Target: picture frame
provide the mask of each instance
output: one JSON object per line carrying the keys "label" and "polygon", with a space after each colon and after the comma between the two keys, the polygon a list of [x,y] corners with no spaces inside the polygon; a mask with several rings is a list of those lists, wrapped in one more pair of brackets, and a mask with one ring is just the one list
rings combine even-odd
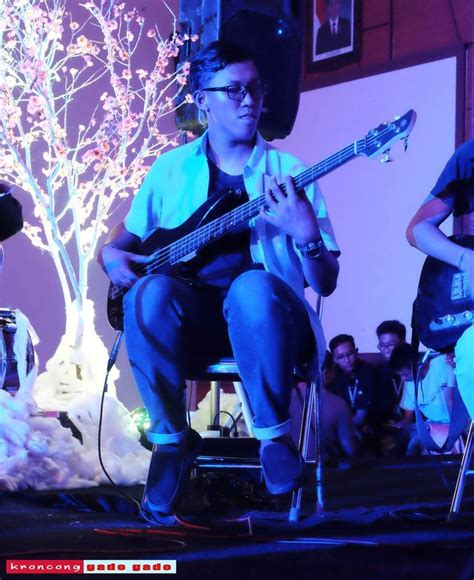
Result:
{"label": "picture frame", "polygon": [[307,48],[307,72],[329,71],[334,70],[349,63],[357,61],[360,57],[361,19],[361,0],[310,0],[307,4],[310,11],[307,15],[307,28],[308,40],[306,44]]}

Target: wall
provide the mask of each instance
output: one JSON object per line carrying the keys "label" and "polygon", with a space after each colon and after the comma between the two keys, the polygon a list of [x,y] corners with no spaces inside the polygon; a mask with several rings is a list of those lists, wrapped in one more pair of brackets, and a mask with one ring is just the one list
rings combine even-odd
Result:
{"label": "wall", "polygon": [[[402,188],[393,208],[377,198],[377,211],[372,214],[363,201],[371,198],[365,187],[358,191],[359,184],[349,176],[357,177],[357,168],[344,170],[345,174],[330,176],[322,184],[337,231],[350,255],[341,257],[342,271],[338,292],[326,302],[324,324],[328,338],[338,332],[352,332],[359,337],[362,350],[373,350],[375,342],[373,334],[374,310],[382,318],[399,318],[406,323],[410,321],[408,298],[410,285],[416,290],[416,281],[423,259],[422,255],[409,249],[403,235],[406,224],[399,223],[408,218],[429,188],[455,146],[474,135],[473,112],[473,60],[474,2],[462,0],[360,0],[360,56],[357,61],[328,72],[312,72],[306,68],[299,114],[295,128],[313,126],[317,132],[329,129],[327,119],[332,114],[338,116],[337,136],[345,135],[348,120],[355,128],[361,116],[372,120],[369,104],[382,98],[387,106],[397,103],[400,95],[412,96],[419,79],[413,78],[414,85],[402,85],[399,95],[396,86],[378,84],[381,94],[375,95],[369,90],[365,94],[359,90],[360,86],[376,88],[377,80],[394,71],[409,71],[411,66],[438,62],[444,58],[455,56],[455,71],[444,71],[437,90],[435,76],[422,90],[418,106],[423,114],[415,127],[412,144],[430,137],[423,116],[436,102],[438,118],[432,117],[431,142],[424,143],[432,157],[431,163],[416,151],[416,163],[409,162],[407,189]],[[334,100],[342,106],[344,93],[357,112],[350,122],[345,108],[340,115],[334,107]],[[354,187],[362,199],[362,206],[352,207],[350,201],[343,201],[339,188],[352,196]],[[313,15],[307,15],[306,55],[310,54],[310,23]],[[318,104],[326,113],[317,115],[319,124],[311,125],[311,111],[315,112]],[[406,159],[398,161],[397,182],[406,168]],[[393,193],[394,181],[389,177],[382,198],[386,199],[385,193]],[[295,129],[284,145],[293,146]],[[441,92],[446,90],[444,107],[439,101]],[[423,83],[428,69],[419,69]],[[371,171],[366,176],[370,185],[373,181]],[[298,152],[307,157],[307,151],[300,147]],[[341,202],[350,206],[341,210]],[[307,1],[307,9],[311,8],[313,2]],[[395,221],[391,209],[397,211]],[[369,240],[376,231],[375,241]],[[362,240],[357,236],[366,233]],[[363,79],[370,83],[364,86]],[[357,257],[360,250],[362,258]]]}
{"label": "wall", "polygon": [[[368,131],[383,122],[414,108],[417,114],[417,120],[409,137],[407,151],[400,142],[393,145],[391,151],[392,163],[380,163],[381,155],[375,158],[362,157],[355,159],[319,180],[341,252],[339,281],[336,291],[324,301],[323,326],[327,340],[340,333],[353,334],[362,352],[376,352],[375,329],[383,319],[399,319],[410,329],[412,304],[415,297],[424,255],[410,247],[404,235],[408,222],[430,190],[455,145],[456,73],[456,57],[443,59],[313,90],[302,94],[297,119],[291,135],[278,145],[290,151],[310,166],[367,135]],[[317,297],[308,290],[309,302],[314,303]],[[447,232],[451,227],[451,219],[442,225]]]}
{"label": "wall", "polygon": [[[457,50],[464,58],[460,65],[459,81],[462,85],[460,93],[460,108],[456,122],[458,143],[474,134],[472,99],[473,95],[472,73],[473,67],[474,3],[470,0],[360,0],[361,12],[361,55],[358,61],[332,72],[307,73],[304,78],[304,90],[309,90],[403,67],[412,64],[429,61]],[[309,12],[312,4],[311,0],[306,0]],[[307,33],[306,42],[308,50],[308,40],[312,37]]]}

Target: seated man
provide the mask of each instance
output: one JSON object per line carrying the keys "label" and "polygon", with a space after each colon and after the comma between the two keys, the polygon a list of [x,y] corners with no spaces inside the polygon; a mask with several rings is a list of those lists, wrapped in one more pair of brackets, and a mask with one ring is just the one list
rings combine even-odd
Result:
{"label": "seated man", "polygon": [[[474,232],[474,138],[471,138],[456,149],[441,172],[433,188],[411,220],[407,230],[407,238],[410,244],[429,256],[447,264],[445,279],[449,289],[453,277],[450,272],[463,273],[464,285],[472,304],[474,297],[474,250],[472,244],[472,236]],[[459,392],[472,419],[474,419],[474,334],[474,324],[468,324],[458,339],[455,348],[455,371]],[[448,238],[440,227],[449,216],[453,216],[458,226],[457,232],[471,236],[467,239],[468,247],[464,247],[457,239]],[[436,288],[436,292],[444,293],[444,287]],[[448,268],[454,266],[454,271]]]}
{"label": "seated man", "polygon": [[446,359],[446,355],[439,355],[426,362],[421,370],[418,388],[418,396],[416,400],[413,372],[413,364],[418,362],[420,355],[411,345],[401,344],[393,350],[390,360],[390,364],[393,370],[404,380],[405,384],[400,406],[405,412],[404,416],[395,426],[405,430],[405,434],[409,437],[407,455],[416,455],[421,454],[424,447],[413,424],[417,399],[421,411],[429,423],[438,423],[450,425],[454,391],[456,384],[455,376],[452,368]]}
{"label": "seated man", "polygon": [[351,335],[341,334],[331,339],[329,345],[336,367],[336,374],[334,384],[334,392],[345,400],[351,408],[354,418],[354,422],[359,438],[366,438],[370,430],[368,422],[369,413],[373,400],[373,396],[376,386],[376,371],[373,367],[359,358],[354,339]]}
{"label": "seated man", "polygon": [[358,452],[360,447],[356,432],[351,409],[345,400],[332,392],[337,373],[333,359],[332,354],[327,352],[322,368],[321,425],[321,440],[323,456],[328,462],[335,462],[344,457],[354,457]]}
{"label": "seated man", "polygon": [[376,367],[378,377],[376,389],[374,393],[373,402],[370,414],[370,422],[377,435],[378,451],[384,455],[397,453],[398,449],[392,436],[394,430],[388,427],[391,423],[399,421],[402,416],[400,405],[403,387],[403,381],[392,369],[389,363],[391,354],[396,346],[405,342],[406,336],[406,326],[397,320],[386,320],[379,324],[376,330],[378,341],[377,347],[383,358],[383,362]]}
{"label": "seated man", "polygon": [[[150,418],[149,439],[154,447],[142,504],[142,516],[156,524],[175,522],[175,511],[185,489],[195,457],[199,454],[201,437],[186,424],[185,379],[214,360],[233,351],[253,413],[255,437],[261,441],[260,455],[265,483],[271,494],[286,493],[298,487],[303,476],[303,460],[289,437],[291,426],[289,411],[294,367],[310,359],[315,371],[324,355],[324,340],[319,320],[304,298],[304,280],[319,294],[328,295],[335,289],[338,273],[337,249],[321,192],[314,184],[297,192],[291,177],[305,169],[298,160],[266,143],[257,131],[265,91],[253,59],[244,48],[217,40],[203,48],[191,60],[189,82],[200,120],[207,128],[202,137],[161,155],[152,166],[134,200],[124,223],[102,249],[99,259],[113,284],[129,289],[124,298],[124,328],[129,360]],[[209,198],[227,201],[232,190],[235,198],[256,201],[257,216],[243,229],[234,230],[215,242],[183,273],[178,266],[163,269],[141,254],[141,244],[155,228],[165,228],[154,233],[165,237],[155,250],[165,253],[172,234],[177,239],[170,245],[189,247],[181,239],[192,234],[183,230]],[[137,276],[138,265],[150,265],[145,276]],[[195,234],[196,222],[188,228]]]}

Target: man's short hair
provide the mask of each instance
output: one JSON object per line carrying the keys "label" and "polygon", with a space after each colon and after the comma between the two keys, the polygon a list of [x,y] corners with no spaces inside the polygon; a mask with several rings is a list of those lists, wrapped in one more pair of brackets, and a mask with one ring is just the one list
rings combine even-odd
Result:
{"label": "man's short hair", "polygon": [[401,341],[406,341],[406,328],[404,324],[397,320],[387,320],[380,323],[376,330],[376,333],[378,337],[382,334],[386,334],[388,333],[395,334],[399,337]]}
{"label": "man's short hair", "polygon": [[391,369],[396,372],[406,368],[412,368],[414,363],[416,364],[419,356],[417,349],[411,345],[407,343],[401,343],[395,347],[391,354],[389,362]]}
{"label": "man's short hair", "polygon": [[355,341],[353,336],[346,334],[339,334],[332,338],[330,342],[329,343],[329,348],[332,354],[333,353],[334,353],[335,348],[336,348],[340,345],[347,342],[351,343],[354,347],[355,349]]}
{"label": "man's short hair", "polygon": [[190,65],[190,70],[188,79],[191,95],[196,91],[207,87],[214,74],[232,64],[250,61],[255,64],[255,60],[251,54],[246,48],[234,43],[220,40],[212,42],[200,50],[191,58]]}

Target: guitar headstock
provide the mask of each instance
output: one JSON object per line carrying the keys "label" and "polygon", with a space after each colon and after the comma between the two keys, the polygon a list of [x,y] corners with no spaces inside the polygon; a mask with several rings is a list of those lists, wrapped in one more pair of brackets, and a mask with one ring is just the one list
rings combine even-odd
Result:
{"label": "guitar headstock", "polygon": [[372,158],[382,153],[386,153],[394,143],[405,138],[405,149],[407,144],[407,139],[416,121],[416,112],[410,109],[406,114],[400,117],[395,117],[393,121],[382,123],[377,127],[368,132],[365,138],[357,143],[357,154],[366,156]]}

